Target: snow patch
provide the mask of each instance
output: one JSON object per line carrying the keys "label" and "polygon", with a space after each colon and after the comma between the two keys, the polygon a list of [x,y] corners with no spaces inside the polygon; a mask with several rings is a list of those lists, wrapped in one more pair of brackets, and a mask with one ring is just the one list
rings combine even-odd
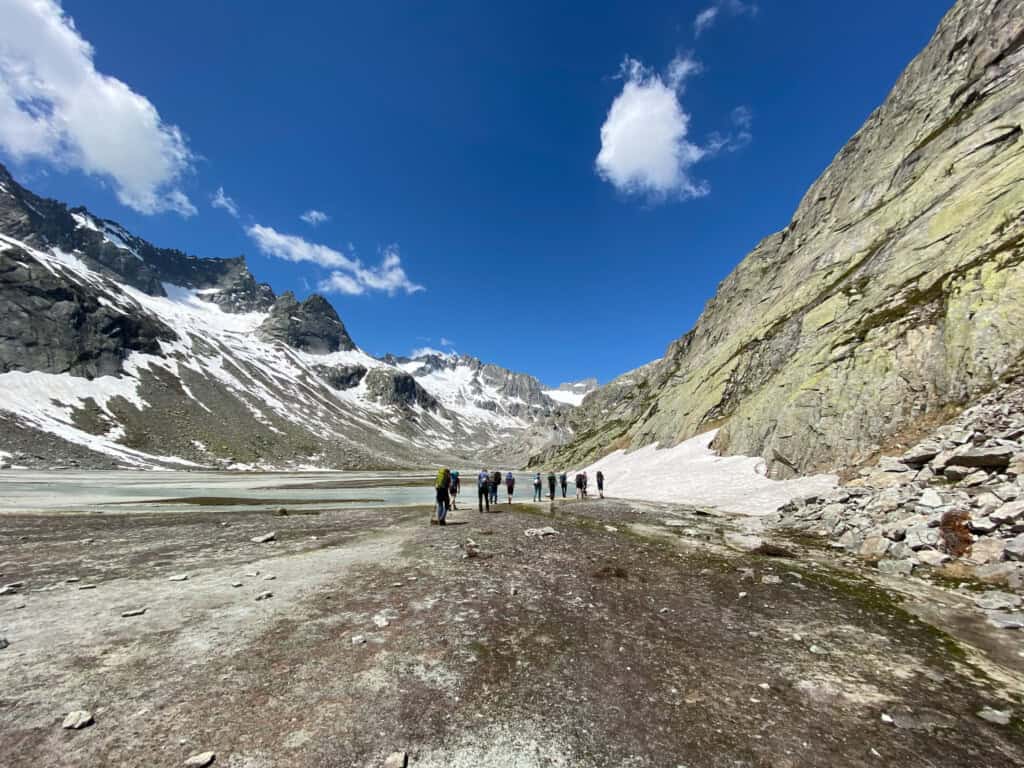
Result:
{"label": "snow patch", "polygon": [[[838,477],[831,475],[817,475],[782,481],[769,480],[765,475],[766,465],[762,458],[739,456],[720,457],[709,446],[716,435],[717,429],[694,437],[671,448],[661,449],[652,444],[628,453],[622,450],[616,451],[584,469],[592,479],[598,469],[605,475],[605,496],[642,500],[676,503],[715,508],[726,512],[758,516],[770,514],[792,499],[800,496],[826,493],[837,485]],[[590,487],[596,489],[596,481]]]}
{"label": "snow patch", "polygon": [[581,405],[585,397],[585,393],[580,393],[563,390],[546,390],[542,393],[554,401],[577,407]]}

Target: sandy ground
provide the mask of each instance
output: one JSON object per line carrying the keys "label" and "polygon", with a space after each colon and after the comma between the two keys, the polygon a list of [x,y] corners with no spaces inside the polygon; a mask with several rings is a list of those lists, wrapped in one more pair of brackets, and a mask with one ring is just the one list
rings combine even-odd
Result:
{"label": "sandy ground", "polygon": [[[1024,662],[1001,637],[951,637],[928,623],[952,626],[934,594],[907,594],[903,604],[852,571],[830,567],[818,553],[784,541],[794,558],[739,554],[720,546],[732,520],[665,505],[594,501],[454,512],[449,527],[429,527],[427,509],[351,510],[279,517],[260,511],[233,513],[205,509],[173,514],[10,515],[0,519],[0,584],[24,581],[18,593],[0,596],[0,632],[11,644],[0,652],[0,765],[15,766],[176,766],[195,753],[213,750],[217,766],[380,766],[392,751],[407,751],[412,766],[945,766],[1018,766],[1024,763]],[[60,728],[66,712],[91,710],[96,723],[78,732]],[[991,724],[975,714],[986,706],[1017,713],[1008,725]],[[523,532],[548,524],[559,534],[536,539]],[[276,530],[277,542],[255,545],[250,538]],[[479,544],[479,557],[464,557],[467,538]],[[145,615],[123,618],[122,612],[144,607]],[[956,612],[956,594],[941,598]]]}

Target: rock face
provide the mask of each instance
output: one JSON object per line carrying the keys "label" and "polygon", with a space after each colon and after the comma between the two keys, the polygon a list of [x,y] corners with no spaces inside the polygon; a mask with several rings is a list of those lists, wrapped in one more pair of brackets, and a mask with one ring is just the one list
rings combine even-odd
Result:
{"label": "rock face", "polygon": [[267,317],[258,330],[260,337],[269,341],[279,341],[291,347],[315,354],[324,354],[341,350],[350,351],[356,348],[333,306],[320,295],[314,294],[300,304],[289,290],[275,301]]}
{"label": "rock face", "polygon": [[367,374],[366,383],[368,394],[374,399],[383,404],[407,407],[419,406],[428,410],[436,410],[439,404],[437,400],[421,386],[411,374],[387,369],[374,369]]}
{"label": "rock face", "polygon": [[763,240],[721,284],[692,330],[670,346],[664,358],[625,375],[591,395],[573,418],[577,439],[556,454],[561,463],[578,464],[618,447],[677,442],[718,425],[717,447],[721,452],[764,456],[773,476],[855,465],[874,453],[885,438],[915,425],[924,415],[963,405],[991,390],[1000,379],[1021,369],[1024,358],[1024,214],[1024,0],[962,0],[946,15],[928,46],[909,65],[888,96],[805,195],[788,226]]}

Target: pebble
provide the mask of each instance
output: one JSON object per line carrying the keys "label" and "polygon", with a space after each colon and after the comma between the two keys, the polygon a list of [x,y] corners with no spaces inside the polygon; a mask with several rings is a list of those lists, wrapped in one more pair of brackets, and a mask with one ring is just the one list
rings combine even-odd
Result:
{"label": "pebble", "polygon": [[0,636],[0,650],[6,649],[10,644],[6,637]]}
{"label": "pebble", "polygon": [[91,590],[96,588],[96,584],[83,584],[78,587],[79,590]]}
{"label": "pebble", "polygon": [[181,582],[185,581],[189,578],[187,574],[179,574],[168,577],[168,581],[177,582]]}
{"label": "pebble", "polygon": [[354,646],[358,645],[362,645],[366,643],[366,638],[362,635],[356,635],[351,638],[351,642]]}
{"label": "pebble", "polygon": [[77,577],[73,577],[65,579],[65,583],[71,584],[72,583],[76,583],[80,581],[81,580]]}
{"label": "pebble", "polygon": [[232,588],[239,588],[243,586],[242,582],[241,582],[236,581],[231,583]]}
{"label": "pebble", "polygon": [[92,713],[82,710],[76,710],[67,714],[62,725],[62,729],[79,730],[93,724],[94,720]]}
{"label": "pebble", "polygon": [[268,574],[263,577],[263,580],[267,581],[271,581],[276,579],[276,576],[272,574]]}
{"label": "pebble", "polygon": [[251,541],[258,544],[271,542],[276,540],[276,532],[271,532],[260,536],[252,537]]}
{"label": "pebble", "polygon": [[781,578],[776,575],[764,575],[761,579],[762,584],[768,585],[781,583]]}
{"label": "pebble", "polygon": [[216,756],[214,752],[209,751],[207,752],[199,753],[188,758],[183,764],[192,768],[205,768],[213,763]]}
{"label": "pebble", "polygon": [[121,617],[124,618],[134,617],[144,615],[146,612],[147,608],[143,607],[141,608],[128,610],[121,613]]}
{"label": "pebble", "polygon": [[380,628],[384,628],[389,626],[390,624],[389,620],[382,614],[377,614],[372,617],[372,621],[376,627]]}
{"label": "pebble", "polygon": [[825,655],[829,652],[824,648],[816,644],[812,644],[809,649],[810,653],[817,655]]}
{"label": "pebble", "polygon": [[407,768],[408,764],[408,755],[404,752],[393,752],[385,759],[384,768]]}
{"label": "pebble", "polygon": [[272,598],[273,597],[273,593],[269,591],[264,591],[266,592],[262,592],[256,596],[255,600],[260,601]]}
{"label": "pebble", "polygon": [[990,707],[985,707],[977,713],[978,717],[992,723],[999,725],[1008,725],[1011,718],[1011,712],[1004,710],[996,710]]}
{"label": "pebble", "polygon": [[888,713],[883,713],[880,718],[883,723],[890,724],[894,724],[894,720]]}

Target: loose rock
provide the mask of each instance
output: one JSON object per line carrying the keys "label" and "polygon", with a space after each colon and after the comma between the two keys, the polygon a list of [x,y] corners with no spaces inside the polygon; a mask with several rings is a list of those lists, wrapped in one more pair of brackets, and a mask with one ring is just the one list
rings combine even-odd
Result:
{"label": "loose rock", "polygon": [[75,730],[79,730],[95,723],[91,712],[83,710],[76,710],[67,714],[62,725],[62,729]]}
{"label": "loose rock", "polygon": [[205,768],[213,763],[216,756],[214,752],[209,751],[196,754],[184,761],[183,765],[187,766],[190,768]]}
{"label": "loose rock", "polygon": [[276,540],[276,532],[271,532],[260,536],[252,537],[251,541],[258,544],[271,542]]}

